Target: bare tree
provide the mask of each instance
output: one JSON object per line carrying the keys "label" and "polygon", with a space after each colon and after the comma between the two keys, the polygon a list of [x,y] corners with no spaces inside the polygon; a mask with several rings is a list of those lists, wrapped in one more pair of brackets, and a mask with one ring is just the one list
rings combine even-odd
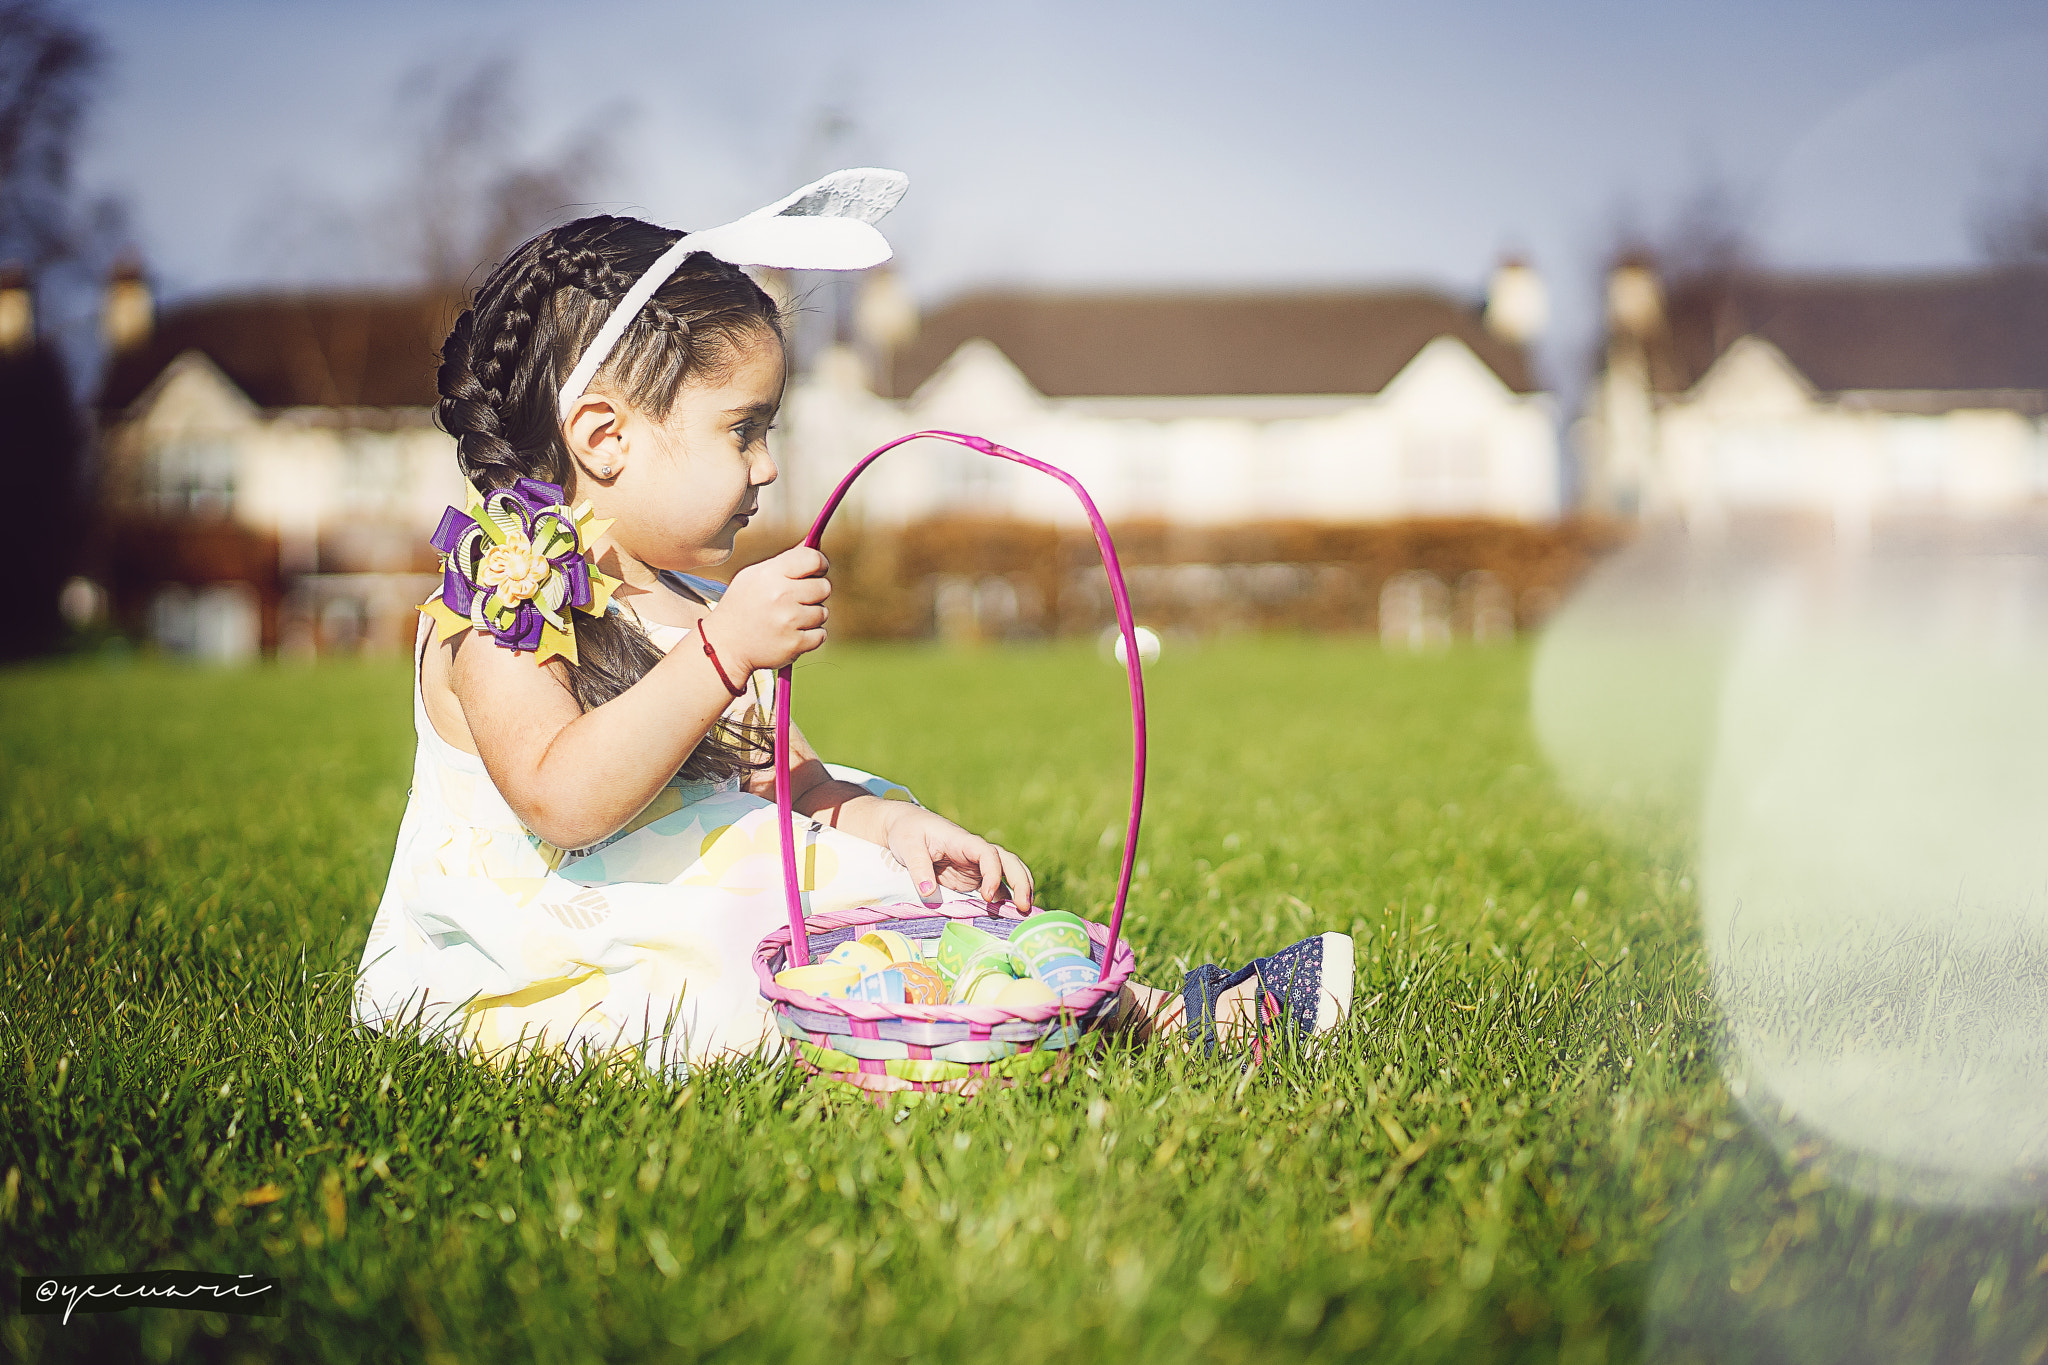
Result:
{"label": "bare tree", "polygon": [[501,54],[449,73],[422,66],[399,80],[392,117],[377,133],[388,152],[389,176],[382,188],[352,203],[299,183],[279,183],[243,229],[243,240],[255,260],[283,284],[318,287],[373,280],[455,290],[537,230],[577,215],[612,173],[612,131],[630,112],[620,105],[602,110],[552,148],[531,149],[521,115],[521,74],[516,62]]}
{"label": "bare tree", "polygon": [[535,231],[573,216],[612,169],[610,130],[624,115],[623,109],[607,109],[550,152],[520,155],[519,70],[512,58],[496,55],[448,78],[422,68],[402,83],[400,106],[404,112],[405,168],[382,217],[394,231],[393,247],[424,282],[440,286],[460,285],[479,266],[495,261]]}
{"label": "bare tree", "polygon": [[1610,266],[1625,259],[1651,262],[1668,288],[1688,288],[1724,281],[1759,268],[1763,258],[1755,227],[1759,212],[1759,195],[1732,182],[1710,165],[1701,170],[1690,187],[1677,197],[1656,225],[1646,225],[1636,211],[1625,207],[1615,213],[1604,261]]}
{"label": "bare tree", "polygon": [[39,652],[62,639],[58,589],[78,562],[88,508],[86,446],[76,400],[81,377],[90,374],[97,357],[94,329],[74,325],[90,302],[106,236],[120,226],[111,206],[81,205],[75,182],[75,154],[104,54],[93,32],[39,0],[0,1],[0,274],[9,285],[29,286],[36,297],[36,326],[0,351],[0,482],[36,514],[16,528],[14,604],[0,647],[0,659]]}
{"label": "bare tree", "polygon": [[1657,249],[1667,274],[1674,282],[1726,279],[1758,267],[1762,255],[1755,231],[1758,208],[1756,194],[1745,192],[1717,174],[1703,176],[1677,204]]}
{"label": "bare tree", "polygon": [[74,166],[76,146],[93,83],[104,59],[100,42],[91,31],[59,14],[41,0],[8,0],[0,5],[0,258],[21,263],[33,274],[75,253],[88,228],[75,201]]}
{"label": "bare tree", "polygon": [[1996,265],[2048,265],[2048,161],[2043,161],[2019,177],[2002,177],[2002,183],[1981,197],[1973,216],[1972,229],[1979,250],[1987,260]]}

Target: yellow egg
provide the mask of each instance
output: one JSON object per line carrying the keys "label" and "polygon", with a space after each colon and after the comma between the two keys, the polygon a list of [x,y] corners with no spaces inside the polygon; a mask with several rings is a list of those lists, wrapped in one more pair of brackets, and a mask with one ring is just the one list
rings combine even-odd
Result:
{"label": "yellow egg", "polygon": [[962,974],[953,983],[950,994],[950,1002],[980,1005],[992,1005],[1002,990],[1012,983],[1014,979],[992,966],[983,965]]}
{"label": "yellow egg", "polygon": [[849,941],[836,949],[824,960],[829,964],[838,964],[852,967],[860,971],[878,972],[887,968],[891,960],[888,956],[863,942]]}
{"label": "yellow egg", "polygon": [[916,950],[909,938],[898,931],[885,929],[876,929],[862,935],[857,941],[884,954],[891,963],[916,959]]}
{"label": "yellow egg", "polygon": [[849,966],[828,962],[785,969],[775,975],[776,985],[818,996],[825,996],[846,989],[860,980],[860,970]]}
{"label": "yellow egg", "polygon": [[997,994],[991,1003],[999,1007],[1018,1009],[1046,1004],[1055,1003],[1058,998],[1051,989],[1042,982],[1032,978],[1012,980]]}

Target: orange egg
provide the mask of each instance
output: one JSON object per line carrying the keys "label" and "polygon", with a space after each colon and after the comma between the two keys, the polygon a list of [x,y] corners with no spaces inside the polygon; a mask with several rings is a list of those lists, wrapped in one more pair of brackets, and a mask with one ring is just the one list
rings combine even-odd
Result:
{"label": "orange egg", "polygon": [[901,972],[905,983],[908,1001],[912,1003],[935,1004],[945,1003],[947,996],[947,988],[944,978],[936,968],[920,961],[899,961],[889,965],[894,969]]}

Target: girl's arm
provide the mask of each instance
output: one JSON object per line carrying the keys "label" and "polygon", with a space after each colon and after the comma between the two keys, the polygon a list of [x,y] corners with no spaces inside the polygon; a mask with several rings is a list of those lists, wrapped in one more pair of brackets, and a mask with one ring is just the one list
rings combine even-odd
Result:
{"label": "girl's arm", "polygon": [[[1028,867],[1014,854],[911,802],[881,799],[858,785],[834,779],[799,731],[792,727],[790,740],[792,805],[796,811],[888,849],[906,869],[924,902],[938,904],[941,884],[992,902],[1004,887],[1021,912],[1028,913],[1033,906],[1034,884]],[[747,783],[749,790],[770,800],[774,798],[772,769],[755,774]]]}
{"label": "girl's arm", "polygon": [[[535,665],[532,656],[478,641],[468,631],[455,639],[451,684],[485,768],[515,814],[538,836],[563,849],[585,848],[619,829],[652,800],[733,700],[695,639],[671,652],[617,698],[583,713],[566,685],[566,664]],[[711,625],[711,639],[728,672],[738,678],[758,668],[777,668],[824,641],[825,556],[801,546],[736,574]]]}

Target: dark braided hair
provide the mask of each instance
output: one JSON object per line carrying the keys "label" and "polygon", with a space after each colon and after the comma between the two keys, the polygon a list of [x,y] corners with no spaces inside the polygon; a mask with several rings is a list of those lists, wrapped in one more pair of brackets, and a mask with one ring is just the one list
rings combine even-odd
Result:
{"label": "dark braided hair", "polygon": [[[601,216],[578,220],[534,236],[500,263],[477,291],[447,337],[438,374],[437,423],[456,439],[458,463],[465,477],[485,492],[527,476],[560,485],[574,503],[578,470],[564,443],[556,405],[561,386],[619,298],[682,235],[635,219]],[[719,377],[753,342],[783,337],[780,315],[771,297],[739,268],[700,252],[688,257],[632,321],[597,376],[608,388],[657,419],[668,416],[687,379]],[[623,693],[660,660],[662,652],[632,618],[614,613],[601,618],[577,617],[578,663],[566,665],[570,690],[586,712]],[[721,719],[680,769],[685,778],[714,781],[764,766],[765,735]]]}

